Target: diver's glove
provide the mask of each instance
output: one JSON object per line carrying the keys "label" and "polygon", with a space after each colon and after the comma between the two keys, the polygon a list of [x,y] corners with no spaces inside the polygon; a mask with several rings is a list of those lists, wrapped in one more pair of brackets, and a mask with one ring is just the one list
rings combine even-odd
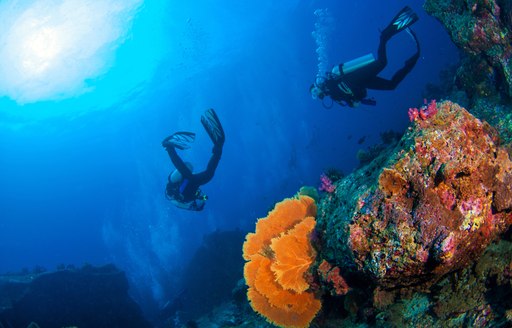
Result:
{"label": "diver's glove", "polygon": [[190,144],[195,141],[195,133],[189,132],[177,132],[167,137],[162,141],[162,145],[164,148],[173,147],[182,150],[190,148]]}
{"label": "diver's glove", "polygon": [[213,109],[208,109],[201,117],[201,122],[204,128],[208,134],[214,145],[222,147],[225,141],[225,136],[223,128],[218,117]]}

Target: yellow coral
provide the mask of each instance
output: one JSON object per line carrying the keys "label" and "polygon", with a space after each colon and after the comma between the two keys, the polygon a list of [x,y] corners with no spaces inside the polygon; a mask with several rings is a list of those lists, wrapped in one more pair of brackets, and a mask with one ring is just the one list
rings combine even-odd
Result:
{"label": "yellow coral", "polygon": [[277,204],[267,217],[257,221],[255,233],[248,233],[243,248],[243,255],[247,262],[244,268],[244,275],[246,282],[249,287],[247,295],[253,309],[266,317],[268,321],[283,327],[307,327],[321,307],[320,301],[308,290],[310,286],[305,277],[310,265],[314,262],[316,255],[308,237],[315,227],[316,204],[311,197],[300,195],[296,198],[287,199]]}

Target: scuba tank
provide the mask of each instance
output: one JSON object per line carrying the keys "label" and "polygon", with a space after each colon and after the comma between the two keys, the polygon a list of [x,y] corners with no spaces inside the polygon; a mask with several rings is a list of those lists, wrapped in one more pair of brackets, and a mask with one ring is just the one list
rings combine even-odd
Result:
{"label": "scuba tank", "polygon": [[341,69],[343,74],[347,74],[352,72],[372,63],[376,60],[372,53],[369,53],[369,54],[362,56],[342,64]]}

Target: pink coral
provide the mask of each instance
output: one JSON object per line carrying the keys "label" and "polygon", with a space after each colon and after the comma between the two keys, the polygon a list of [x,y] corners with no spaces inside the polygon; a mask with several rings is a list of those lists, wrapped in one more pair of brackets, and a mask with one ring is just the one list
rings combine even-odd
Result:
{"label": "pink coral", "polygon": [[419,110],[416,108],[409,108],[408,113],[409,118],[411,122],[415,121],[419,115]]}
{"label": "pink coral", "polygon": [[473,197],[469,199],[462,201],[459,207],[459,209],[464,216],[479,215],[480,215],[483,209],[482,199],[474,198]]}
{"label": "pink coral", "polygon": [[439,195],[441,203],[446,207],[444,208],[451,210],[456,204],[456,200],[457,202],[456,196],[454,192],[447,189],[447,187],[444,189],[439,191]]}
{"label": "pink coral", "polygon": [[418,109],[419,108],[409,108],[408,113],[409,118],[411,122],[419,120],[417,119],[426,120],[431,117],[435,115],[437,112],[437,107],[436,100],[431,100],[431,102],[427,104],[427,100],[425,98],[424,103],[424,105]]}
{"label": "pink coral", "polygon": [[320,191],[325,191],[329,193],[333,193],[335,191],[336,187],[328,176],[324,174],[323,174],[320,176],[321,184],[319,188]]}

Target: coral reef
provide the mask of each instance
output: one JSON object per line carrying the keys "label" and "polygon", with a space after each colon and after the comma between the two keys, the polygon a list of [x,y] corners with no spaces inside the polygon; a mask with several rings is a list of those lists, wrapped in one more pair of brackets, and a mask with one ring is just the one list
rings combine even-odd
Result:
{"label": "coral reef", "polygon": [[458,84],[469,96],[486,97],[502,94],[510,97],[512,93],[512,64],[509,59],[512,54],[512,48],[510,40],[512,7],[508,1],[486,0],[457,0],[453,1],[437,0],[427,0],[424,5],[426,11],[441,21],[449,33],[454,43],[467,54],[457,73]]}
{"label": "coral reef", "polygon": [[321,303],[310,290],[308,271],[311,265],[315,261],[316,253],[311,244],[309,236],[315,227],[316,204],[311,197],[299,195],[298,198],[287,199],[277,204],[267,217],[258,220],[255,233],[248,233],[243,248],[243,257],[247,262],[244,268],[244,275],[248,288],[247,295],[253,309],[267,318],[268,321],[283,327],[307,327],[321,307]]}
{"label": "coral reef", "polygon": [[498,146],[496,135],[491,127],[475,118],[464,109],[453,103],[446,101],[429,110],[432,114],[416,120],[413,126],[403,138],[394,154],[387,153],[367,166],[339,182],[333,195],[320,203],[317,227],[320,234],[319,257],[340,268],[352,287],[350,277],[361,277],[384,289],[402,288],[421,285],[426,288],[450,272],[466,267],[477,259],[489,244],[507,229],[512,222],[512,163],[506,150]]}
{"label": "coral reef", "polygon": [[315,203],[319,201],[320,196],[318,191],[317,188],[310,186],[302,186],[299,190],[298,195],[307,196],[311,197],[315,202]]}
{"label": "coral reef", "polygon": [[[310,327],[334,328],[347,327],[380,327],[384,328],[401,327],[431,327],[435,328],[454,327],[508,327],[512,325],[512,243],[509,235],[502,240],[489,246],[479,260],[473,265],[445,276],[427,291],[408,289],[391,291],[378,288],[371,294],[365,294],[355,289],[351,289],[343,296],[332,297],[325,293],[322,300],[322,310]],[[202,328],[223,327],[244,328],[255,327],[268,328],[275,327],[253,311],[247,301],[244,289],[241,284],[236,293],[242,295],[219,306],[211,313],[197,320],[197,327]],[[334,267],[322,260],[326,274]]]}
{"label": "coral reef", "polygon": [[[503,239],[512,224],[512,163],[506,148],[500,145],[497,131],[455,103],[432,101],[420,108],[411,108],[409,114],[413,123],[402,139],[381,147],[373,160],[350,175],[331,183],[334,187],[331,193],[323,193],[317,206],[316,225],[300,226],[315,212],[307,209],[314,202],[308,197],[306,205],[295,199],[278,204],[266,219],[258,220],[255,234],[249,234],[244,245],[245,273],[251,307],[279,326],[349,327],[368,324],[383,327],[411,326],[451,327],[507,325],[512,323],[511,283],[512,271],[510,233]],[[303,301],[310,307],[312,300],[317,308],[305,321],[275,321],[287,315],[285,308],[296,314]],[[310,293],[307,300],[290,300],[298,292]],[[254,318],[240,321],[242,327],[258,320]],[[283,299],[289,303],[278,313],[273,312],[284,304]],[[277,238],[283,239],[283,246],[273,242]],[[313,246],[316,251],[310,250],[305,251],[304,245]]]}
{"label": "coral reef", "polygon": [[[395,146],[402,136],[402,134],[391,130],[380,133],[381,143],[369,146],[367,149],[359,149],[356,156],[359,161],[359,168],[369,164],[392,146]],[[332,181],[334,182],[344,177],[344,175],[338,179]]]}
{"label": "coral reef", "polygon": [[397,302],[385,305],[376,316],[377,326],[388,327],[404,326],[415,327],[421,326],[436,327],[504,327],[512,325],[512,318],[508,314],[512,308],[512,282],[510,278],[510,266],[512,262],[512,243],[506,240],[502,240],[495,244],[491,244],[479,260],[473,265],[448,275],[431,287],[428,293],[415,292]]}

